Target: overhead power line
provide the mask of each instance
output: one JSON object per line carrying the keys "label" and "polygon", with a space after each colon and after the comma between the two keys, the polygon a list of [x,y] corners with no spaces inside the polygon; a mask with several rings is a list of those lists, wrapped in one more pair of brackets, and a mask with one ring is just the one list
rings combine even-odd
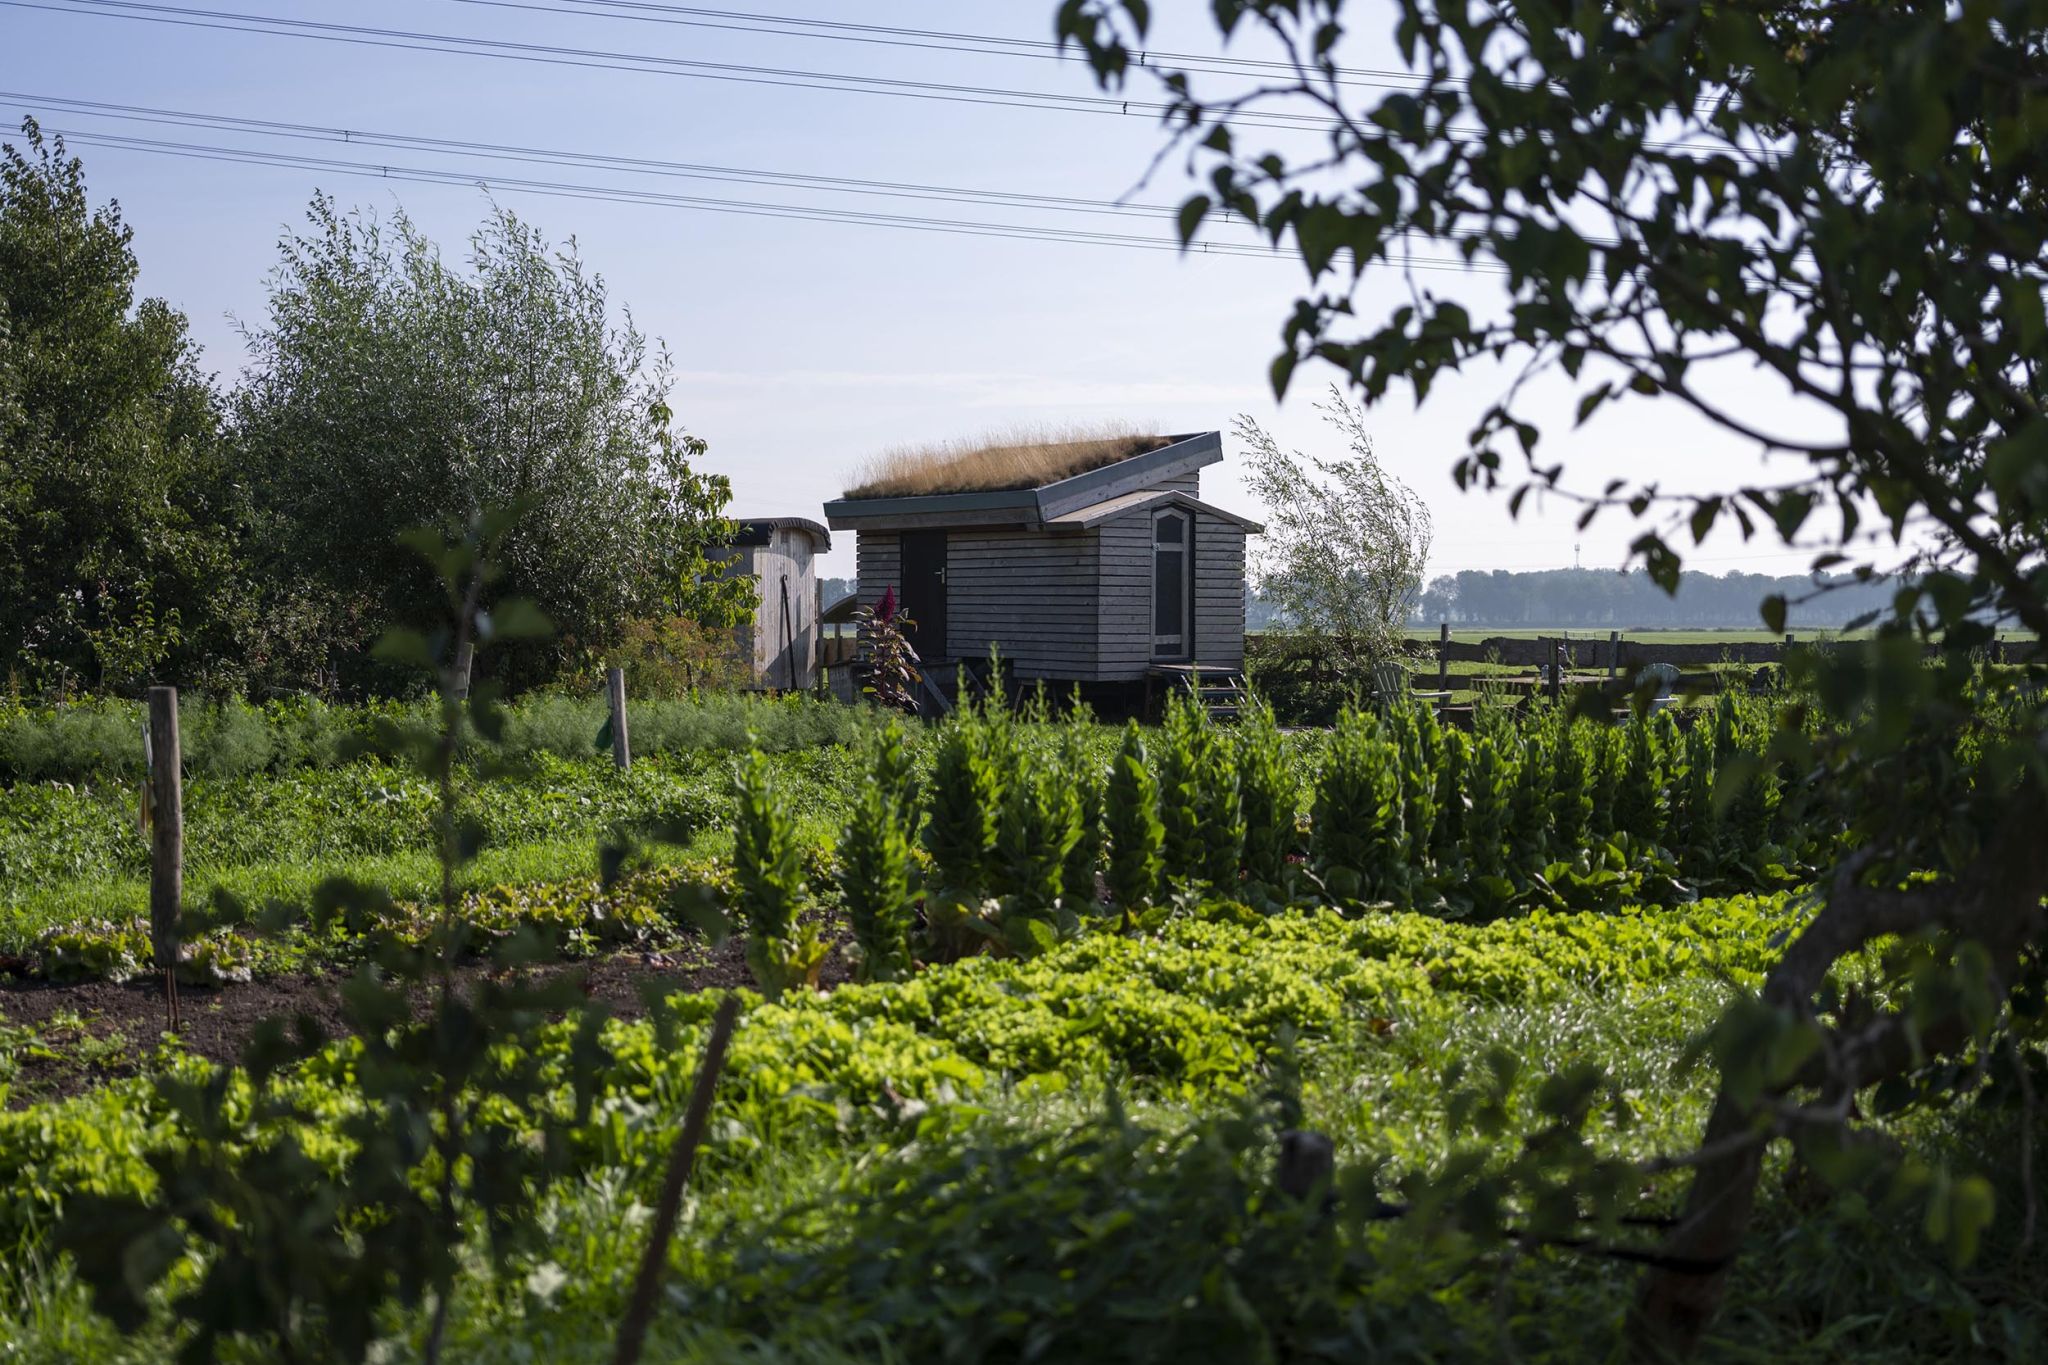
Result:
{"label": "overhead power line", "polygon": [[[1176,210],[1174,206],[791,173],[353,129],[0,90],[0,99],[34,115],[62,112],[155,125],[446,154],[460,152],[511,163],[553,165],[785,188],[972,204],[1019,210],[1088,214],[1166,222]],[[370,165],[291,157],[256,150],[167,142],[88,129],[50,129],[74,140],[135,150],[204,153],[210,159],[270,157],[312,169]],[[610,200],[635,193],[624,186],[581,186],[507,178],[494,173],[440,168],[389,168],[378,165],[376,173],[436,174],[436,183],[471,184],[479,181],[504,188],[545,188],[554,194],[581,187]],[[774,205],[704,199],[700,196],[657,196],[646,201],[752,210],[779,208],[801,217],[828,217],[834,210],[813,205]],[[1188,248],[1193,254],[1291,255],[1258,241],[1207,241]],[[1034,225],[932,219],[931,224],[1038,236],[1063,230]],[[1498,264],[1423,256],[1407,261],[1424,268],[1499,274]],[[1178,243],[1167,238],[1145,238],[1146,246],[1178,250]],[[846,220],[864,222],[904,216],[853,214]]]}
{"label": "overhead power line", "polygon": [[[617,70],[774,87],[813,89],[990,106],[1039,109],[1113,116],[1143,115],[1164,116],[1173,106],[1164,102],[857,75],[698,60],[634,53],[296,19],[261,14],[197,9],[132,0],[0,0],[1,6],[50,12],[124,19],[202,29],[279,36],[392,49],[426,51],[594,69]],[[1241,124],[1312,131],[1328,126],[1320,115],[1265,111],[1245,113],[1233,121]]]}
{"label": "overhead power line", "polygon": [[[1052,41],[890,26],[624,0],[556,0],[552,3],[536,3],[532,0],[448,0],[460,4],[736,32],[812,38],[905,49],[1076,62],[1077,53]],[[1190,73],[1258,77],[1294,77],[1300,74],[1290,61],[1147,50],[1134,53],[1137,66],[1160,71],[1163,65]],[[1420,89],[1424,79],[1410,71],[1347,67],[1337,69],[1334,79],[1337,85],[1389,89]]]}
{"label": "overhead power line", "polygon": [[[371,163],[210,144],[177,142],[81,129],[51,129],[69,142],[188,159],[304,170],[391,181],[472,187],[588,201],[631,204],[742,216],[889,228],[932,233],[1180,253],[1179,243],[1164,237],[1015,223],[957,219],[667,193],[641,188],[499,176],[467,169]],[[1187,247],[1186,255],[1297,261],[1294,253],[1252,244],[1211,242]],[[1467,266],[1461,262],[1422,259],[1392,263],[1402,268],[1490,274],[1487,265]]]}
{"label": "overhead power line", "polygon": [[440,152],[462,152],[508,162],[593,167],[666,177],[743,183],[874,196],[982,204],[1045,211],[1106,215],[1166,222],[1176,210],[1174,205],[832,176],[542,148],[354,128],[269,120],[0,90],[0,98],[31,112],[55,110],[129,122],[200,128],[282,138]]}

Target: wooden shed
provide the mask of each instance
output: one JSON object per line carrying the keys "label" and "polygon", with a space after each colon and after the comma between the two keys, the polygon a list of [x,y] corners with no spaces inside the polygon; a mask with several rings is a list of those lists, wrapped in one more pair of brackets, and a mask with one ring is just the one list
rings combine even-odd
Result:
{"label": "wooden shed", "polygon": [[819,609],[816,558],[830,550],[830,532],[815,521],[792,516],[740,521],[740,532],[725,556],[728,572],[748,574],[758,580],[759,598],[752,621],[736,629],[736,646],[750,666],[752,686],[762,689],[808,690],[817,684],[819,663]]}
{"label": "wooden shed", "polygon": [[1016,678],[1092,684],[1144,684],[1151,673],[1196,665],[1228,673],[1241,669],[1244,657],[1246,537],[1261,525],[1200,500],[1200,470],[1223,459],[1219,432],[1130,439],[1117,446],[1048,462],[1061,476],[1019,487],[1014,460],[992,459],[978,469],[972,450],[950,454],[938,493],[844,497],[825,506],[829,526],[856,532],[858,597],[870,606],[891,586],[916,625],[912,641],[934,674],[944,679],[949,661],[982,661],[995,646]]}

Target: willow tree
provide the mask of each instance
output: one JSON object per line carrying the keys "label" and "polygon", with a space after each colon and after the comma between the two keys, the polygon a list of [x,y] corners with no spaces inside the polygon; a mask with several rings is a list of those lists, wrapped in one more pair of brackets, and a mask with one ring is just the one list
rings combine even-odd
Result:
{"label": "willow tree", "polygon": [[1427,505],[1380,462],[1362,411],[1335,392],[1319,408],[1344,441],[1344,453],[1325,457],[1287,451],[1249,416],[1238,417],[1235,427],[1247,466],[1247,487],[1268,509],[1266,528],[1255,548],[1255,583],[1262,597],[1280,611],[1284,632],[1295,637],[1316,656],[1351,674],[1391,657],[1398,648],[1411,604],[1420,592],[1433,530]]}
{"label": "willow tree", "polygon": [[279,584],[278,669],[329,674],[346,687],[391,681],[371,666],[364,648],[392,624],[409,624],[427,595],[419,559],[397,539],[416,525],[465,525],[488,509],[516,507],[523,513],[500,547],[502,577],[494,591],[535,602],[557,628],[548,642],[524,645],[503,662],[515,682],[534,681],[619,643],[632,619],[685,617],[707,626],[733,625],[750,605],[751,584],[719,575],[711,555],[733,537],[727,479],[698,470],[705,443],[673,428],[669,358],[640,332],[570,245],[558,248],[508,211],[495,210],[471,239],[462,267],[451,265],[403,212],[385,222],[316,197],[305,229],[283,238],[266,318],[245,330],[253,361],[235,413],[270,573]]}
{"label": "willow tree", "polygon": [[[1722,1083],[1698,1150],[1672,1159],[1694,1175],[1673,1229],[1654,1253],[1635,1322],[1659,1348],[1692,1346],[1708,1324],[1747,1231],[1767,1148],[1787,1141],[1811,1169],[1845,1179],[1883,1149],[1862,1132],[1871,1098],[1998,1101],[2041,1086],[2038,996],[2048,874],[2048,719],[2039,687],[1981,698],[1978,656],[2001,620],[2048,634],[2048,425],[2041,416],[2048,345],[2048,107],[2042,103],[2048,0],[1750,0],[1401,0],[1385,9],[1406,78],[1346,72],[1337,59],[1349,16],[1342,0],[1216,0],[1212,12],[1225,39],[1257,29],[1278,49],[1253,86],[1211,94],[1215,80],[1147,52],[1150,6],[1141,0],[1064,0],[1055,23],[1108,87],[1161,83],[1167,136],[1202,177],[1178,213],[1185,240],[1251,222],[1304,269],[1271,371],[1278,392],[1305,366],[1330,366],[1367,404],[1479,363],[1513,373],[1452,466],[1460,485],[1579,498],[1586,521],[1618,511],[1639,519],[1634,551],[1660,583],[1675,585],[1688,547],[1731,518],[1743,533],[1824,545],[1813,567],[1867,580],[1908,561],[1872,641],[1805,666],[1815,699],[1839,724],[1823,742],[1783,735],[1780,754],[1842,810],[1856,836],[1756,999],[1738,1002],[1715,1036]],[[1787,468],[1782,480],[1675,496],[1651,456],[1648,477],[1581,489],[1532,416],[1537,374],[1578,388],[1580,422],[1613,405],[1682,408]],[[1987,1185],[1966,1177],[1926,1180],[1927,1226],[1966,1256],[1987,1214]],[[1827,989],[1830,971],[1847,953],[1900,940],[1877,981],[1844,996]],[[1399,306],[1370,307],[1360,283],[1378,274],[1406,277]],[[1258,142],[1276,124],[1316,130],[1306,153]],[[1439,266],[1495,271],[1451,298]],[[1785,600],[1760,602],[1763,623],[1782,627]]]}

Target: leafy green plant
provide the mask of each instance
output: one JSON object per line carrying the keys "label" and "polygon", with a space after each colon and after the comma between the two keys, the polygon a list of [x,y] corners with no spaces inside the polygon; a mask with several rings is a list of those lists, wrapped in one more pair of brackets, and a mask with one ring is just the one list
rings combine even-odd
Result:
{"label": "leafy green plant", "polygon": [[1407,841],[1403,819],[1399,752],[1382,733],[1376,715],[1348,707],[1339,717],[1324,754],[1315,789],[1311,847],[1318,871],[1332,894],[1346,901],[1399,902],[1410,889]]}
{"label": "leafy green plant", "polygon": [[1004,868],[1001,926],[1005,942],[1012,951],[1034,954],[1052,947],[1061,928],[1059,911],[1065,865],[1080,832],[1071,787],[1042,759],[1011,775],[1003,805],[997,848]]}
{"label": "leafy green plant", "polygon": [[1136,721],[1126,724],[1121,747],[1112,761],[1106,788],[1105,805],[1109,853],[1107,881],[1112,900],[1123,910],[1126,919],[1151,907],[1161,887],[1165,831],[1159,812],[1159,789]]}
{"label": "leafy green plant", "polygon": [[826,954],[815,925],[805,917],[810,898],[791,824],[780,802],[764,756],[754,751],[736,765],[737,810],[734,828],[735,908],[747,934],[746,957],[758,985],[770,1000],[788,991],[815,985]]}
{"label": "leafy green plant", "polygon": [[1162,733],[1158,775],[1165,840],[1163,849],[1168,877],[1204,881],[1216,887],[1232,887],[1237,880],[1244,830],[1236,773],[1230,751],[1207,712],[1177,692],[1170,697]]}
{"label": "leafy green plant", "polygon": [[1288,760],[1270,702],[1256,695],[1246,702],[1237,727],[1234,765],[1238,776],[1240,809],[1244,823],[1243,868],[1247,881],[1278,889],[1286,884],[1289,861],[1298,849],[1298,784]]}
{"label": "leafy green plant", "polygon": [[1097,899],[1097,876],[1102,860],[1105,837],[1104,824],[1104,773],[1084,742],[1081,723],[1070,723],[1061,730],[1057,772],[1070,788],[1076,835],[1062,870],[1062,902],[1069,913],[1078,916],[1094,910]]}
{"label": "leafy green plant", "polygon": [[900,728],[892,724],[880,736],[870,757],[872,781],[856,800],[839,845],[841,896],[859,955],[858,974],[863,981],[899,980],[911,973],[910,834],[904,821],[908,795],[899,770],[903,748]]}

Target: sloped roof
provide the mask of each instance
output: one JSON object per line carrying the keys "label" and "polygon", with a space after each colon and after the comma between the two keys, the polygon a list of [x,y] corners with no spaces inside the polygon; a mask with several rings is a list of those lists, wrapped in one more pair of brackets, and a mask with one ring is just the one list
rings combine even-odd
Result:
{"label": "sloped roof", "polygon": [[916,526],[1044,526],[1049,520],[1107,499],[1131,493],[1160,491],[1159,485],[1222,460],[1221,433],[1212,431],[1169,437],[1165,445],[1035,487],[894,497],[842,498],[825,504],[826,519],[834,530],[895,529]]}
{"label": "sloped roof", "polygon": [[739,533],[731,542],[736,546],[763,546],[769,544],[774,532],[792,530],[807,534],[814,540],[820,552],[830,551],[829,529],[813,520],[800,517],[784,517],[743,519],[738,522]]}
{"label": "sloped roof", "polygon": [[1124,514],[1147,510],[1169,503],[1234,523],[1251,535],[1263,532],[1263,524],[1176,490],[1151,490],[1130,493],[1085,506],[1047,519],[1045,523],[1048,529],[1083,529]]}

